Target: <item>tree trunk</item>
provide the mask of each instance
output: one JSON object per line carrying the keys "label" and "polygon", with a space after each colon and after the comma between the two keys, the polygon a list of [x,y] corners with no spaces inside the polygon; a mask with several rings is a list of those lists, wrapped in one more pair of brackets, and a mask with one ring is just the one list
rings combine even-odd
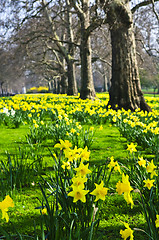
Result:
{"label": "tree trunk", "polygon": [[66,1],[67,7],[67,30],[69,43],[68,46],[68,51],[67,66],[68,84],[68,89],[67,94],[70,95],[77,95],[78,93],[77,88],[76,77],[75,70],[74,55],[74,44],[73,46],[74,39],[72,25],[72,15],[71,11],[70,0],[68,0]]}
{"label": "tree trunk", "polygon": [[78,94],[77,87],[76,79],[75,70],[75,66],[74,61],[70,60],[67,63],[67,70],[68,82],[67,95],[76,95]]}
{"label": "tree trunk", "polygon": [[81,67],[81,85],[80,98],[83,99],[92,99],[96,97],[93,80],[92,67],[92,59],[91,46],[91,42],[90,33],[89,35],[87,29],[89,26],[90,21],[89,18],[89,1],[87,0],[83,0],[83,16],[81,19],[81,43],[80,47]]}
{"label": "tree trunk", "polygon": [[132,14],[130,9],[129,2],[125,0],[121,1],[114,0],[112,4],[110,5],[108,13],[108,22],[110,27],[112,48],[112,73],[111,86],[109,94],[110,94],[110,99],[108,105],[112,105],[110,106],[114,109],[120,108],[119,109],[123,108],[127,111],[129,109],[133,111],[138,108],[145,111],[151,111],[151,109],[146,103],[143,96],[141,89],[139,75],[136,56],[136,49],[135,42],[133,25],[132,20]]}
{"label": "tree trunk", "polygon": [[104,81],[104,85],[103,90],[105,93],[107,90],[107,85],[108,87],[107,82],[107,77],[105,73],[103,77]]}
{"label": "tree trunk", "polygon": [[68,84],[67,77],[64,75],[66,74],[62,75],[61,80],[61,84],[60,82],[61,86],[61,94],[67,94]]}

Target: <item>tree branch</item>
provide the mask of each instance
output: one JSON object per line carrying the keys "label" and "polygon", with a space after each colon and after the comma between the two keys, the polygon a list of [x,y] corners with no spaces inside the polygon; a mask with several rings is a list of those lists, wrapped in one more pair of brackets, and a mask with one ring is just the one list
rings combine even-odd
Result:
{"label": "tree branch", "polygon": [[[145,1],[144,1],[134,6],[131,10],[132,14],[133,13],[141,7],[147,6],[148,5],[152,3],[152,0],[147,0]],[[158,2],[159,0],[153,0],[153,2]]]}
{"label": "tree branch", "polygon": [[153,13],[155,14],[156,18],[158,21],[159,24],[159,16],[155,8],[154,0],[151,0]]}

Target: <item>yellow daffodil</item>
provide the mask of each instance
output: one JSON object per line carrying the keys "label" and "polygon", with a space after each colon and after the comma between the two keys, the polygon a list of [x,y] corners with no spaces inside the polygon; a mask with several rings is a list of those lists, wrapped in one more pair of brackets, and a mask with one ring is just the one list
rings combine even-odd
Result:
{"label": "yellow daffodil", "polygon": [[121,175],[121,170],[119,165],[118,162],[115,162],[116,164],[114,168],[114,170],[119,172]]}
{"label": "yellow daffodil", "polygon": [[124,192],[124,198],[127,203],[127,204],[131,204],[131,208],[133,208],[134,204],[133,200],[130,193],[128,192]]}
{"label": "yellow daffodil", "polygon": [[138,162],[139,165],[145,168],[146,168],[146,160],[143,159],[143,157],[138,157],[139,161]]}
{"label": "yellow daffodil", "polygon": [[153,160],[150,161],[152,162],[149,162],[146,168],[147,172],[150,173],[151,173],[151,177],[152,179],[154,175],[157,176],[156,171],[155,173],[155,168],[158,168],[154,165]]}
{"label": "yellow daffodil", "polygon": [[116,166],[114,165],[116,165],[114,161],[114,157],[112,156],[110,159],[110,163],[108,165],[109,170],[112,170],[110,169]]}
{"label": "yellow daffodil", "polygon": [[124,175],[124,173],[123,173],[122,177],[122,181],[123,182],[119,181],[118,182],[116,185],[116,190],[120,196],[123,192],[124,194],[124,199],[126,200],[127,204],[131,204],[131,207],[132,209],[134,204],[131,196],[130,193],[133,189],[130,185],[129,178],[129,176],[128,175]]}
{"label": "yellow daffodil", "polygon": [[100,199],[104,201],[105,199],[105,195],[107,194],[108,188],[106,188],[104,187],[104,183],[102,180],[101,183],[99,185],[95,183],[96,189],[89,194],[97,196],[96,197],[95,201],[98,201]]}
{"label": "yellow daffodil", "polygon": [[86,198],[85,195],[90,191],[88,190],[84,190],[82,185],[78,185],[80,186],[73,186],[73,190],[67,194],[69,195],[67,196],[70,196],[74,198],[73,201],[73,202],[77,202],[79,200],[83,202],[84,203],[86,202]]}
{"label": "yellow daffodil", "polygon": [[78,176],[83,176],[84,178],[87,174],[91,173],[91,170],[88,169],[89,163],[85,165],[81,162],[78,168],[75,168],[76,171]]}
{"label": "yellow daffodil", "polygon": [[123,223],[126,228],[125,230],[120,230],[121,237],[125,240],[127,240],[129,238],[131,240],[135,239],[134,238],[133,235],[133,231],[129,226],[129,224],[125,223]]}
{"label": "yellow daffodil", "polygon": [[38,128],[39,126],[36,122],[34,125],[35,128]]}
{"label": "yellow daffodil", "polygon": [[156,215],[156,219],[155,222],[156,228],[159,228],[159,215]]}
{"label": "yellow daffodil", "polygon": [[72,180],[73,184],[71,185],[72,187],[77,186],[81,186],[79,185],[83,186],[84,189],[84,183],[87,182],[87,178],[79,176],[76,176],[72,178]]}
{"label": "yellow daffodil", "polygon": [[47,209],[45,208],[42,209],[42,214],[45,215],[47,214]]}
{"label": "yellow daffodil", "polygon": [[2,202],[0,202],[0,208],[2,212],[2,219],[4,219],[5,217],[6,221],[7,223],[9,221],[9,217],[7,211],[8,213],[8,208],[10,207],[14,207],[14,203],[10,196],[8,194]]}
{"label": "yellow daffodil", "polygon": [[143,181],[145,183],[144,187],[146,187],[150,190],[153,186],[153,184],[155,180],[154,179],[152,180],[148,179]]}
{"label": "yellow daffodil", "polygon": [[58,117],[59,120],[62,120],[62,116],[60,114]]}
{"label": "yellow daffodil", "polygon": [[84,161],[88,161],[89,160],[90,152],[89,150],[88,152],[88,147],[87,146],[83,149],[82,150],[80,156],[81,160]]}
{"label": "yellow daffodil", "polygon": [[129,192],[129,193],[134,189],[130,186],[129,177],[128,175],[124,175],[124,174],[123,172],[122,178],[122,182],[119,181],[116,186],[117,187],[117,191],[120,196],[123,192]]}
{"label": "yellow daffodil", "polygon": [[71,147],[72,147],[72,145],[68,140],[64,140],[64,142],[61,138],[60,141],[59,139],[60,143],[55,144],[54,148],[60,148],[62,150],[63,149],[67,149]]}
{"label": "yellow daffodil", "polygon": [[114,157],[112,156],[110,159],[110,163],[108,165],[109,170],[111,170],[113,167],[115,171],[119,171],[120,174],[121,172],[121,170],[119,165],[117,161],[114,161]]}
{"label": "yellow daffodil", "polygon": [[99,128],[99,130],[103,130],[103,126],[101,125]]}
{"label": "yellow daffodil", "polygon": [[76,131],[76,130],[72,128],[70,132],[73,133],[77,132]]}
{"label": "yellow daffodil", "polygon": [[64,162],[63,160],[61,167],[64,169],[67,168],[65,169],[70,169],[70,162],[66,161],[68,162]]}
{"label": "yellow daffodil", "polygon": [[127,150],[131,152],[129,153],[137,152],[136,147],[136,146],[138,146],[133,143],[126,145],[128,146]]}

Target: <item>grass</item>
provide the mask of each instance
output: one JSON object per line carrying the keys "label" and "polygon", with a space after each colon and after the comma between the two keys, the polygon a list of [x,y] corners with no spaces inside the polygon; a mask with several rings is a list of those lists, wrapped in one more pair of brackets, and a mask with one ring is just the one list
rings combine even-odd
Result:
{"label": "grass", "polygon": [[[18,163],[25,176],[25,172],[29,173],[29,178],[23,185],[15,186],[12,189],[11,193],[9,192],[15,203],[15,208],[10,210],[9,214],[11,222],[7,224],[3,220],[1,224],[7,231],[14,232],[13,224],[19,233],[33,235],[35,230],[34,227],[34,223],[40,225],[40,210],[37,208],[42,205],[42,195],[38,184],[41,180],[40,175],[47,179],[51,172],[53,174],[53,168],[54,160],[51,156],[50,151],[52,151],[54,145],[53,140],[46,140],[39,145],[28,145],[26,135],[29,131],[29,125],[23,125],[16,129],[10,129],[1,125],[0,128],[0,157],[1,155],[0,163],[4,163],[11,167],[13,161],[12,171],[12,175],[18,174],[18,168],[14,167]],[[101,221],[97,239],[101,240],[113,239],[117,240],[121,239],[119,232],[124,228],[122,221],[129,223],[131,227],[146,229],[146,223],[140,206],[138,202],[138,195],[133,193],[134,204],[135,204],[133,209],[126,203],[123,197],[118,195],[115,190],[116,183],[121,179],[121,175],[117,172],[113,172],[109,187],[110,187],[102,208],[97,214]],[[127,166],[128,158],[127,144],[128,143],[126,138],[122,137],[116,126],[108,123],[103,124],[103,130],[101,131],[98,125],[94,125],[95,132],[94,136],[94,140],[91,146],[90,165],[100,165],[109,162],[110,157],[114,156],[118,163]],[[138,147],[138,151],[150,161],[154,156],[149,153],[148,149],[143,151],[142,147]],[[4,181],[10,184],[9,173],[6,173],[4,180],[1,176],[4,176],[4,170],[0,172],[0,183]],[[135,231],[134,235],[136,240],[147,240],[146,235],[144,235],[139,232]],[[156,103],[156,110],[158,107],[158,103],[156,99],[153,98],[148,100],[153,104]],[[3,189],[1,188],[0,202],[4,199],[3,194]],[[40,237],[40,227],[38,225],[37,229],[38,234]],[[33,169],[30,169],[27,164],[32,164]],[[6,150],[10,154],[6,155]],[[9,162],[9,157],[12,162]],[[146,95],[149,97],[153,95]],[[104,94],[104,99],[106,99]]]}
{"label": "grass", "polygon": [[[104,240],[109,239],[121,239],[119,233],[121,228],[123,228],[123,225],[121,221],[129,221],[132,225],[130,226],[134,227],[145,228],[145,222],[142,214],[141,214],[139,205],[137,203],[132,211],[125,201],[124,203],[123,197],[122,197],[115,194],[107,196],[102,211],[98,214],[101,219],[101,225],[99,233],[99,238]],[[17,230],[21,233],[29,234],[33,234],[34,230],[34,220],[38,221],[38,218],[40,214],[40,210],[34,208],[40,206],[40,202],[42,198],[38,184],[39,178],[36,178],[36,181],[29,186],[13,190],[12,195],[15,202],[15,207],[13,211],[11,209],[10,218]],[[121,136],[117,128],[109,124],[104,124],[102,132],[98,127],[94,126],[96,130],[93,143],[91,147],[91,155],[90,159],[94,162],[100,164],[100,163],[108,160],[112,156],[120,162],[125,163],[127,158],[127,143],[126,139]],[[1,126],[0,129],[1,134],[0,143],[0,150],[1,160],[6,159],[5,154],[6,150],[13,155],[15,154],[19,146],[22,143],[27,146],[25,136],[28,130],[28,126],[23,126],[18,129],[8,129]],[[44,161],[43,168],[42,172],[45,174],[49,173],[53,163],[53,161],[49,155],[47,144],[43,144],[41,153],[43,157]],[[119,174],[114,173],[111,182],[112,187],[118,180]],[[12,227],[11,223],[7,224],[4,223],[4,228],[11,231]],[[144,239],[136,234],[138,240]],[[50,146],[51,148],[51,143],[48,143]],[[47,166],[44,164],[47,163]]]}

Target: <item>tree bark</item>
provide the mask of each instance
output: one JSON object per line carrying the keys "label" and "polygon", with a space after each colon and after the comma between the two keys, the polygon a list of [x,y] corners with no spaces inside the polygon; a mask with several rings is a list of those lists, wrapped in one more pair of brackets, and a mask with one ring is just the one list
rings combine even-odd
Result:
{"label": "tree bark", "polygon": [[80,98],[83,99],[94,99],[96,96],[93,79],[92,68],[92,60],[91,45],[91,41],[90,34],[88,34],[88,28],[90,23],[89,14],[89,7],[90,1],[88,0],[83,0],[83,3],[82,8],[83,14],[81,18],[81,42],[80,47],[81,67],[81,85]]}
{"label": "tree bark", "polygon": [[68,89],[67,94],[70,95],[77,95],[78,93],[77,88],[76,77],[75,70],[74,55],[74,43],[73,45],[74,39],[72,25],[72,16],[71,9],[70,0],[66,0],[67,12],[67,30],[69,43],[68,46],[68,57],[66,61],[67,61],[67,66],[68,84]]}
{"label": "tree bark", "polygon": [[119,109],[123,108],[127,111],[129,109],[133,111],[139,108],[145,111],[151,111],[151,109],[146,103],[141,90],[139,75],[137,62],[136,55],[136,49],[133,26],[132,15],[128,1],[124,0],[119,0],[121,1],[114,0],[112,4],[109,7],[108,15],[107,16],[111,34],[112,54],[112,75],[110,93],[109,91],[110,98],[108,104],[114,109]]}
{"label": "tree bark", "polygon": [[67,78],[64,73],[61,77],[61,83],[60,81],[61,87],[61,94],[67,94],[68,90],[67,92],[68,87],[68,83]]}
{"label": "tree bark", "polygon": [[90,0],[82,0],[77,3],[78,2],[74,0],[70,0],[73,5],[74,9],[75,9],[80,21],[80,26],[81,36],[80,49],[81,69],[81,83],[80,98],[83,99],[94,99],[96,96],[94,86],[92,70],[92,57],[91,48],[90,29],[90,8],[89,10],[90,4]]}

